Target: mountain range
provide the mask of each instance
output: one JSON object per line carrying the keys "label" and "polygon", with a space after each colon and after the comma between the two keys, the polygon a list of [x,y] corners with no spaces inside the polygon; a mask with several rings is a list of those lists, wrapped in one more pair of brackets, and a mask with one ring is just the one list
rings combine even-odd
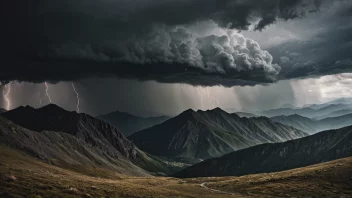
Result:
{"label": "mountain range", "polygon": [[321,107],[322,108],[310,108],[312,107],[297,108],[291,109],[293,108],[284,108],[272,109],[264,111],[258,112],[254,112],[254,114],[269,117],[273,117],[281,115],[286,115],[286,116],[295,114],[310,118],[325,116],[334,112],[341,110],[352,109],[352,105],[350,104],[329,104],[329,105]]}
{"label": "mountain range", "polygon": [[120,130],[125,136],[127,136],[131,135],[136,132],[153,126],[161,123],[165,121],[171,117],[164,116],[154,117],[150,117],[146,118],[133,115],[123,112],[116,111],[105,115],[98,116],[97,118],[109,123]]}
{"label": "mountain range", "polygon": [[320,120],[328,118],[336,117],[345,115],[350,114],[352,114],[352,109],[343,109],[335,111],[334,111],[330,113],[324,115],[313,117],[313,119],[318,120]]}
{"label": "mountain range", "polygon": [[330,117],[320,120],[316,120],[305,117],[295,114],[296,115],[284,116],[278,116],[270,118],[274,121],[290,126],[294,127],[298,129],[306,132],[312,134],[320,131],[334,129],[342,128],[348,126],[350,126],[352,122],[352,114],[350,114],[334,117]]}
{"label": "mountain range", "polygon": [[352,98],[347,98],[343,97],[345,98],[340,98],[327,102],[319,104],[312,104],[302,106],[304,107],[308,107],[314,109],[318,109],[328,106],[332,104],[352,104]]}
{"label": "mountain range", "polygon": [[[16,139],[17,134],[23,136],[17,138],[33,145],[27,146],[27,152],[38,155],[37,151],[41,151],[40,145],[46,144],[50,145],[46,140],[49,138],[53,142],[57,141],[56,145],[63,148],[72,143],[74,148],[78,147],[78,143],[83,141],[82,147],[92,148],[81,156],[93,160],[90,156],[95,155],[108,159],[107,161],[112,162],[116,159],[120,164],[123,161],[128,161],[145,170],[151,172],[157,172],[170,173],[170,171],[179,169],[170,163],[142,151],[138,148],[130,141],[117,129],[111,125],[105,122],[86,114],[67,111],[55,105],[51,104],[39,109],[35,109],[29,106],[24,107],[22,106],[13,110],[0,114],[5,118],[20,126],[40,134],[40,135],[27,131],[20,133],[14,133],[12,139]],[[25,144],[17,141],[17,148],[22,148]],[[77,152],[76,148],[71,150],[62,152],[68,153],[71,152]],[[76,138],[70,138],[66,135],[61,135],[66,134]],[[52,132],[61,132],[59,134],[54,134]],[[30,133],[29,137],[25,135]],[[53,131],[51,132],[45,132],[46,131]],[[132,168],[135,166],[129,166]],[[40,141],[45,140],[45,142]]]}
{"label": "mountain range", "polygon": [[308,134],[289,126],[274,122],[268,118],[263,117],[255,118],[242,118],[235,114],[230,114],[218,108],[212,110],[196,112],[190,109],[173,118],[168,120],[163,123],[136,133],[128,137],[129,139],[141,149],[152,154],[174,160],[180,160],[189,163],[195,163],[210,158],[219,156],[237,150],[264,143],[277,142],[281,142],[306,136]]}
{"label": "mountain range", "polygon": [[306,137],[281,143],[274,143],[264,144],[233,152],[220,157],[207,160],[184,169],[173,176],[184,178],[185,177],[203,177],[226,176],[238,176],[257,173],[266,173],[291,169],[328,161],[341,158],[347,157],[352,155],[352,126],[340,129],[325,131]]}

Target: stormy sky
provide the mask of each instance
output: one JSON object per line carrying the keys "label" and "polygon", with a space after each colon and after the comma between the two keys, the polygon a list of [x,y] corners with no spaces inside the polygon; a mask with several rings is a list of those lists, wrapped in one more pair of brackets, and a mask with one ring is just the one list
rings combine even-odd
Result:
{"label": "stormy sky", "polygon": [[15,0],[10,2],[2,2],[1,13],[2,32],[0,50],[0,75],[1,89],[6,96],[0,99],[3,108],[7,108],[9,104],[6,98],[10,99],[10,109],[22,105],[40,106],[49,102],[45,94],[47,81],[49,95],[52,102],[71,110],[77,110],[77,95],[72,86],[72,82],[80,98],[80,111],[96,115],[115,110],[125,111],[144,116],[150,116],[163,114],[174,115],[188,108],[207,109],[218,106],[233,110],[274,108],[286,104],[300,105],[321,102],[340,97],[350,97],[352,58],[352,2],[347,0],[220,0],[138,0],[134,1],[120,0],[101,0],[53,1],[37,0],[31,1]]}

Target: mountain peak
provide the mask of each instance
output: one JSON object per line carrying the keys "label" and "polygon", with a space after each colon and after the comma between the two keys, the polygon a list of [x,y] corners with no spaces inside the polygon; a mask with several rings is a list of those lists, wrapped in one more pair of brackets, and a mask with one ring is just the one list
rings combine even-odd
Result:
{"label": "mountain peak", "polygon": [[192,114],[196,112],[194,110],[190,108],[191,109],[188,109],[182,112],[180,115],[183,114]]}
{"label": "mountain peak", "polygon": [[228,113],[219,107],[217,107],[213,109],[204,110],[206,111],[200,109],[196,111],[199,112],[219,112]]}
{"label": "mountain peak", "polygon": [[269,118],[249,118],[241,119],[235,114],[229,114],[220,108],[205,111],[199,110],[196,112],[191,109],[185,111],[179,115],[160,124],[133,134],[129,137],[138,147],[147,152],[156,155],[176,159],[181,159],[191,163],[197,161],[219,156],[232,151],[241,149],[261,143],[285,141],[296,138],[305,136],[307,134],[293,128],[277,123],[272,122]]}
{"label": "mountain peak", "polygon": [[207,110],[209,111],[218,112],[228,113],[219,107],[217,107],[211,110]]}
{"label": "mountain peak", "polygon": [[47,105],[42,107],[37,110],[39,110],[43,112],[43,111],[46,112],[68,112],[70,111],[65,110],[65,109],[55,104],[49,104]]}

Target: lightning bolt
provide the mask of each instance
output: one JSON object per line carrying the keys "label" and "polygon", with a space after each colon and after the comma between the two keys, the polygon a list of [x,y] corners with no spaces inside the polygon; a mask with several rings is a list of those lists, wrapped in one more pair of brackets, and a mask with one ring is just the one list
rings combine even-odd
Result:
{"label": "lightning bolt", "polygon": [[[42,105],[42,101],[46,98],[40,98],[38,107],[41,107]],[[41,93],[39,93],[39,97],[41,97]]]}
{"label": "lightning bolt", "polygon": [[213,104],[213,108],[215,108],[215,105],[214,100],[213,102],[211,95],[210,97],[210,93],[207,86],[205,89],[205,90],[207,94],[209,101],[210,104]]}
{"label": "lightning bolt", "polygon": [[196,88],[196,89],[199,96],[200,96],[202,109],[204,109],[204,104],[203,97],[200,92],[199,87]]}
{"label": "lightning bolt", "polygon": [[72,84],[72,87],[75,93],[76,93],[77,101],[76,110],[78,114],[80,111],[80,107],[79,109],[81,98],[80,99],[79,94],[76,90],[75,85],[74,87],[74,83],[70,83]]}
{"label": "lightning bolt", "polygon": [[[46,91],[46,95],[50,102],[51,104],[52,102],[50,95],[48,93],[49,87],[47,83],[47,82],[44,83],[46,87],[45,93]],[[40,103],[41,105],[41,100]]]}
{"label": "lightning bolt", "polygon": [[10,101],[9,97],[8,97],[11,91],[11,84],[13,83],[9,82],[11,83],[5,84],[5,89],[3,89],[3,96],[6,102],[6,110],[10,110],[11,105],[11,101]]}

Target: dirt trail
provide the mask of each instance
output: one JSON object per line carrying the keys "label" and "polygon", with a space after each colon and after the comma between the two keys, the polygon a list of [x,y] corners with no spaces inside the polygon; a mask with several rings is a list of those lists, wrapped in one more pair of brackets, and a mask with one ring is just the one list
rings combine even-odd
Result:
{"label": "dirt trail", "polygon": [[241,194],[237,194],[223,191],[215,189],[209,188],[210,187],[206,186],[207,182],[206,182],[199,184],[200,186],[208,190],[219,193],[223,194],[232,195],[239,195]]}

